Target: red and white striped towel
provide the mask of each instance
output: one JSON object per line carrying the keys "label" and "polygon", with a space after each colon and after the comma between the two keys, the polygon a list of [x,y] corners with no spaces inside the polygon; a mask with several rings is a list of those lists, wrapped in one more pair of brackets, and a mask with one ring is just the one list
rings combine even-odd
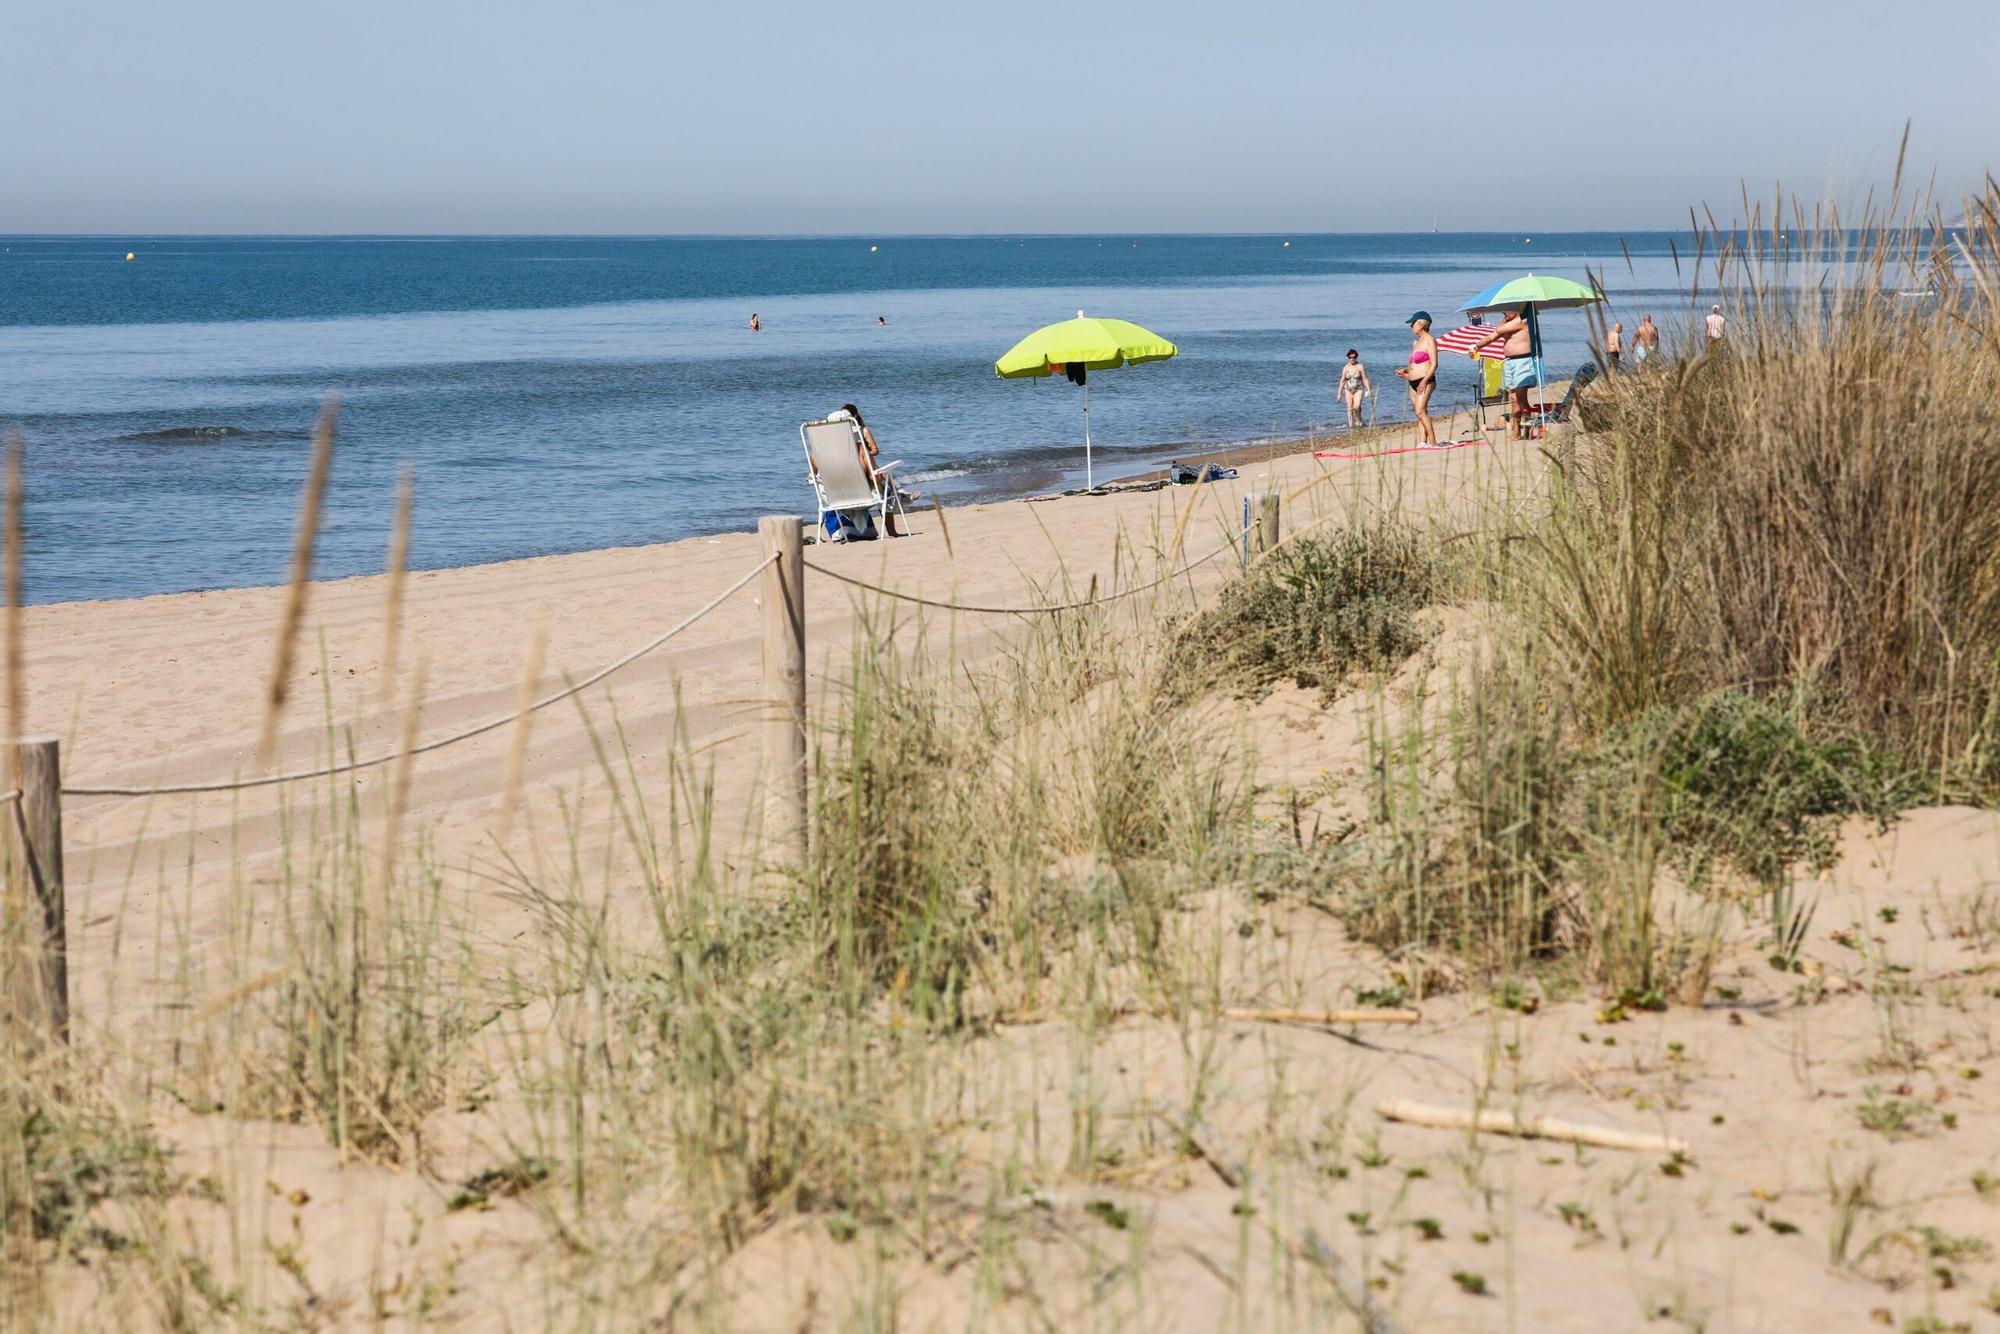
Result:
{"label": "red and white striped towel", "polygon": [[1465,325],[1437,336],[1437,344],[1441,350],[1466,355],[1476,355],[1478,359],[1505,360],[1505,354],[1502,350],[1505,340],[1497,339],[1483,347],[1475,354],[1470,351],[1476,340],[1494,332],[1496,325]]}

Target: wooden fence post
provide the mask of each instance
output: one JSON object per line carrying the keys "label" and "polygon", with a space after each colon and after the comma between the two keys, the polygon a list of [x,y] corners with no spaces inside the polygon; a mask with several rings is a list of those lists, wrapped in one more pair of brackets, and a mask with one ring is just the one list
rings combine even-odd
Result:
{"label": "wooden fence post", "polygon": [[1253,528],[1253,555],[1267,551],[1277,545],[1280,537],[1280,497],[1276,491],[1262,493],[1257,498],[1257,513]]}
{"label": "wooden fence post", "polygon": [[807,756],[802,524],[796,516],[761,517],[759,531],[765,555],[778,558],[765,569],[760,585],[764,695],[762,756],[765,779],[764,828],[769,847],[802,864],[806,850]]}
{"label": "wooden fence post", "polygon": [[20,915],[14,923],[17,968],[22,969],[10,989],[16,1004],[26,1007],[26,1027],[58,1041],[67,1041],[69,1014],[61,812],[59,740],[52,737],[26,737],[14,743],[16,780],[20,795],[0,816],[14,823],[20,854],[16,864],[23,878],[10,909]]}

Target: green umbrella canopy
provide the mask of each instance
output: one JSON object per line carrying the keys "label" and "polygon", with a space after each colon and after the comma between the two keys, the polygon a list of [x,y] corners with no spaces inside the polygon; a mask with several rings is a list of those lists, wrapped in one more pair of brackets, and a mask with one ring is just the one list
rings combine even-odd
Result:
{"label": "green umbrella canopy", "polygon": [[1570,308],[1603,301],[1603,294],[1588,286],[1563,278],[1530,274],[1498,284],[1483,291],[1460,308],[1469,313],[1481,313],[1531,304],[1541,309]]}
{"label": "green umbrella canopy", "polygon": [[1076,318],[1043,327],[1024,338],[994,364],[997,374],[1003,378],[1044,377],[1056,372],[1051,368],[1082,362],[1089,370],[1102,370],[1174,357],[1178,350],[1174,344],[1142,327],[1124,320],[1085,317],[1081,311]]}

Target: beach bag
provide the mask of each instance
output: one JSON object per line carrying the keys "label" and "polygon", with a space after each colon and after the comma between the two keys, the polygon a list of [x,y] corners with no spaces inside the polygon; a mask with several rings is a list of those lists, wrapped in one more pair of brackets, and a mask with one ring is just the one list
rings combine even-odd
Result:
{"label": "beach bag", "polygon": [[1170,464],[1170,479],[1174,485],[1191,485],[1197,482],[1209,482],[1232,478],[1238,476],[1237,469],[1224,469],[1212,462],[1198,467],[1175,462]]}
{"label": "beach bag", "polygon": [[822,517],[828,540],[838,542],[875,539],[876,535],[872,511],[863,510],[857,513],[849,511],[831,511]]}

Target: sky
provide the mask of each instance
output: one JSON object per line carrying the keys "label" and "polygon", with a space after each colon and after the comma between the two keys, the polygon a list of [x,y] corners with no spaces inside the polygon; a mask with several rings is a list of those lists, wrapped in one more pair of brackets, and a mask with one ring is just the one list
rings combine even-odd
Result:
{"label": "sky", "polygon": [[1691,204],[1737,216],[1743,189],[1850,200],[1889,181],[1906,119],[1912,167],[1954,200],[1996,166],[2000,125],[1987,85],[2000,38],[2000,1],[1596,0],[1592,3],[1296,0],[1083,6],[769,0],[354,0],[310,6],[272,0],[8,0],[0,59],[0,233],[874,233],[1299,231],[1492,230],[1643,230],[1684,225]]}

